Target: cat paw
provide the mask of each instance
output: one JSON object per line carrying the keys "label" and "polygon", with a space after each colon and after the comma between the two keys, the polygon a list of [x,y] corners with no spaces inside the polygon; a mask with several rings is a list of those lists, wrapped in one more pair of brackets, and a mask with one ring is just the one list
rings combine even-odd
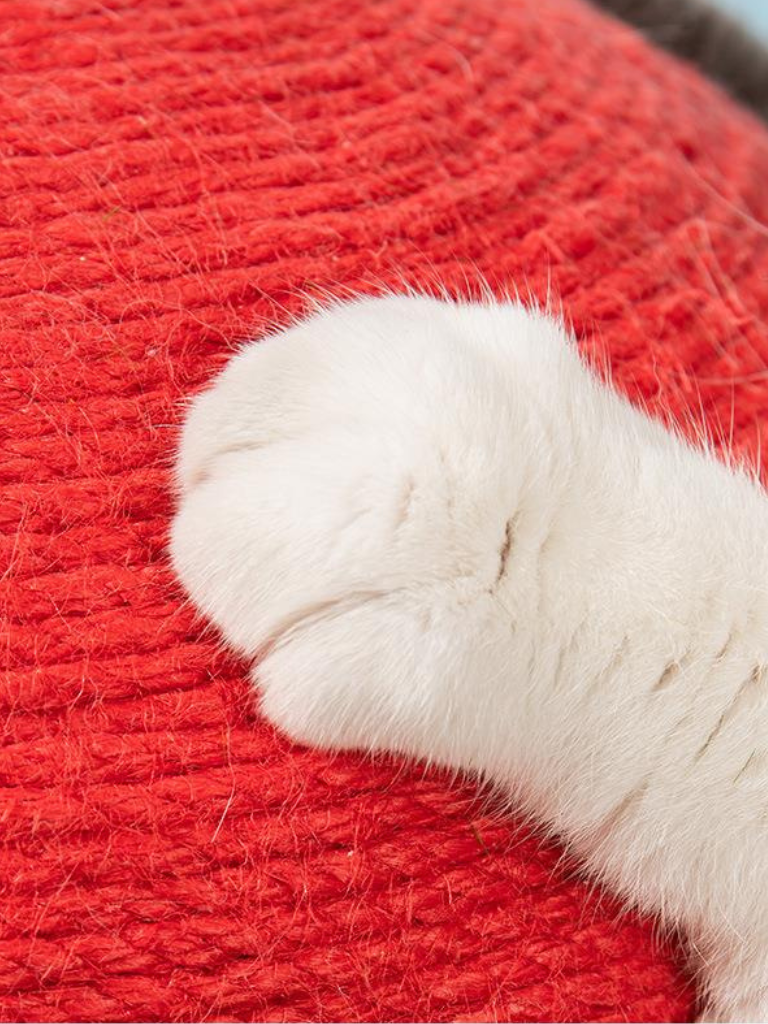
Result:
{"label": "cat paw", "polygon": [[[510,326],[530,335],[532,323],[553,333],[551,320],[516,306],[458,306],[423,297],[389,297],[333,306],[273,337],[244,348],[191,407],[184,428],[176,468],[181,501],[172,528],[172,564],[198,609],[218,626],[228,644],[252,659],[263,712],[294,738],[314,745],[397,749],[433,757],[451,757],[447,708],[452,687],[470,676],[484,647],[483,671],[494,670],[488,659],[499,612],[493,593],[509,543],[509,510],[515,506],[522,472],[507,450],[519,426],[519,412],[509,400],[509,376],[515,371]],[[446,738],[443,751],[433,729],[437,719]]]}

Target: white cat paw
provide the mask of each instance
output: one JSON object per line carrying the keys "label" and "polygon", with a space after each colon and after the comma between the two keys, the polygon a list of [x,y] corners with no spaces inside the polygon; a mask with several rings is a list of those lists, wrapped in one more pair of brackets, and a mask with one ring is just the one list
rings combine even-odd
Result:
{"label": "white cat paw", "polygon": [[509,376],[525,348],[513,355],[511,331],[557,334],[550,319],[515,306],[461,307],[426,298],[387,297],[334,306],[273,338],[246,347],[192,405],[184,429],[177,469],[181,500],[172,531],[172,562],[197,607],[217,625],[230,645],[253,659],[264,714],[295,738],[313,744],[408,750],[434,759],[452,756],[447,717],[451,687],[469,677],[484,649],[482,672],[493,671],[505,645],[489,656],[491,635],[502,629],[494,592],[509,545],[509,509],[514,508],[520,477],[507,448],[520,422],[509,401]]}

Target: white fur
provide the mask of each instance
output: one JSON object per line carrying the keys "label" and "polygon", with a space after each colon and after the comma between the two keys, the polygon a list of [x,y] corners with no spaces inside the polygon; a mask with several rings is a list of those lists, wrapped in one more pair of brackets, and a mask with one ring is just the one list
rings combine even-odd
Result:
{"label": "white fur", "polygon": [[558,833],[597,875],[632,902],[685,929],[700,963],[709,1020],[760,1021],[768,1019],[768,500],[756,482],[687,444],[629,405],[587,370],[558,321],[516,303],[454,304],[423,297],[387,297],[333,306],[276,336],[245,348],[190,409],[177,462],[181,501],[172,536],[172,562],[196,605],[216,623],[231,646],[253,659],[263,713],[293,738],[324,747],[395,751],[482,774],[511,793],[519,806]]}

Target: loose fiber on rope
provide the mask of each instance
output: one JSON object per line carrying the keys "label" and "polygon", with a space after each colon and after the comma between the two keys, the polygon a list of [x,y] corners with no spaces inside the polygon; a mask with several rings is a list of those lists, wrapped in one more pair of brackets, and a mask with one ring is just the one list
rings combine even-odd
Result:
{"label": "loose fiber on rope", "polygon": [[396,285],[462,287],[479,276],[544,297],[550,289],[598,359],[609,358],[616,384],[660,414],[702,417],[746,456],[759,451],[768,396],[768,137],[766,129],[695,73],[577,0],[7,0],[0,9],[0,702],[0,1016],[4,1021],[595,1020],[685,1020],[693,997],[678,949],[573,872],[559,852],[465,786],[418,767],[294,749],[257,718],[242,665],[219,652],[216,636],[193,617],[168,570],[165,549],[172,504],[169,469],[184,397],[203,384],[243,339],[302,310],[306,294]]}

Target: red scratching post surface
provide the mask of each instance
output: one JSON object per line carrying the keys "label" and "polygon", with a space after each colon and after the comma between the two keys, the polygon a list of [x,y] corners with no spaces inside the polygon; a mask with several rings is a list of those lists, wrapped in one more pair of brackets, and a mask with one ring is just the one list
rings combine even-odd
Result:
{"label": "red scratching post surface", "polygon": [[685,1020],[693,1004],[676,949],[658,944],[652,929],[559,866],[560,853],[438,774],[291,748],[253,713],[243,665],[226,659],[183,602],[166,564],[170,463],[184,396],[206,381],[241,339],[301,308],[300,289],[372,288],[376,282],[459,285],[476,273],[544,296],[549,282],[578,329],[609,353],[616,382],[658,410],[704,415],[745,453],[758,451],[768,388],[768,134],[699,75],[576,0],[109,0],[27,0],[2,4],[0,116],[0,610],[3,615],[0,776],[0,1013],[3,1020]]}

